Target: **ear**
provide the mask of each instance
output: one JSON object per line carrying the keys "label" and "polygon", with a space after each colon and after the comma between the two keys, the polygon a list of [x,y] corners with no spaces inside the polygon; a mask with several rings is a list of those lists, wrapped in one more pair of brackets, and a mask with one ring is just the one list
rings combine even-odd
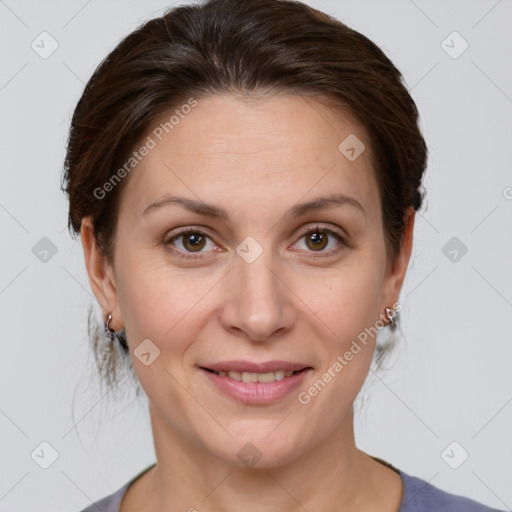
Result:
{"label": "ear", "polygon": [[415,217],[415,211],[412,206],[407,209],[405,216],[405,224],[401,247],[394,263],[387,266],[387,274],[385,278],[383,300],[381,307],[382,312],[388,307],[392,308],[398,301],[399,296],[405,276],[412,250],[413,240],[413,233]]}
{"label": "ear", "polygon": [[84,252],[85,262],[91,288],[102,308],[102,314],[105,321],[109,313],[113,316],[108,327],[117,331],[123,327],[123,320],[119,308],[116,283],[114,271],[111,265],[98,247],[91,218],[86,216],[82,221],[81,226],[81,239]]}

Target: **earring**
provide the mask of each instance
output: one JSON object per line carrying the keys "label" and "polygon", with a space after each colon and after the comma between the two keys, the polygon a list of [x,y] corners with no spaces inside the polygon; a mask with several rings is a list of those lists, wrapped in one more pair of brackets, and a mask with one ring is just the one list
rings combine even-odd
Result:
{"label": "earring", "polygon": [[112,318],[112,316],[109,312],[107,320],[105,323],[105,331],[108,337],[111,342],[116,338],[117,338],[124,352],[127,353],[129,352],[129,348],[127,342],[124,327],[119,331],[115,331],[110,328],[109,324]]}
{"label": "earring", "polygon": [[395,331],[397,327],[398,315],[396,311],[390,308],[386,307],[385,312],[387,317],[390,322],[390,327],[392,331]]}
{"label": "earring", "polygon": [[105,324],[105,331],[110,341],[113,341],[114,337],[115,337],[116,333],[114,330],[110,329],[109,324],[112,318],[112,316],[109,312],[108,317],[108,318]]}

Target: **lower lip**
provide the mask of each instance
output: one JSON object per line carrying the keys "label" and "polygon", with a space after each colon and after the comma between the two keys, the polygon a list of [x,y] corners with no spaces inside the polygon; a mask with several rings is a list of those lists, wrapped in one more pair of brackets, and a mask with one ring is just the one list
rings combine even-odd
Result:
{"label": "lower lip", "polygon": [[254,405],[272,403],[284,397],[299,387],[310,369],[305,369],[281,380],[268,383],[246,383],[242,381],[237,381],[226,376],[220,376],[214,373],[201,368],[201,370],[206,376],[218,389],[242,403]]}

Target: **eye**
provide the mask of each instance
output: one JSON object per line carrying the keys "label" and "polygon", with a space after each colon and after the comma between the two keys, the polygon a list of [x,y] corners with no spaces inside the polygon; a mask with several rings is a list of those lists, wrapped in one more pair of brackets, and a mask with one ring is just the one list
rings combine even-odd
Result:
{"label": "eye", "polygon": [[[343,237],[335,231],[331,229],[317,225],[311,229],[310,229],[301,235],[301,240],[305,238],[306,251],[313,252],[322,253],[321,256],[330,256],[339,252],[344,247],[348,246]],[[331,249],[323,250],[330,245],[331,243]],[[291,247],[294,249],[299,245],[297,244]],[[329,240],[330,238],[335,240]]]}
{"label": "eye", "polygon": [[[181,258],[190,259],[196,259],[203,258],[202,253],[208,252],[208,240],[210,243],[210,250],[220,250],[216,244],[210,238],[207,233],[197,228],[188,227],[169,237],[164,241],[164,245],[175,255]],[[305,238],[306,252],[322,253],[318,256],[331,256],[336,254],[348,245],[343,236],[331,229],[317,225],[302,234],[300,238]],[[298,244],[295,244],[291,248],[296,251]],[[323,250],[330,245],[334,246],[327,250]]]}
{"label": "eye", "polygon": [[[188,227],[163,241],[166,247],[167,246],[171,252],[179,257],[193,259],[202,258],[201,253],[203,248],[207,247],[207,239],[211,242],[210,248],[214,248],[217,247],[206,233],[198,229]],[[178,250],[174,244],[178,240]],[[198,256],[194,254],[198,252]]]}

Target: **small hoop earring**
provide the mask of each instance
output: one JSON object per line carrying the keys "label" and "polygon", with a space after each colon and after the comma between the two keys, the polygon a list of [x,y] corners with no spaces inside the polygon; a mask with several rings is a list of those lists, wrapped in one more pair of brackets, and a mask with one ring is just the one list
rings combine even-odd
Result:
{"label": "small hoop earring", "polygon": [[396,311],[391,308],[387,307],[386,306],[385,312],[387,317],[390,322],[390,330],[395,331],[397,327],[398,315]]}
{"label": "small hoop earring", "polygon": [[126,339],[124,328],[119,331],[115,331],[110,328],[109,324],[112,318],[112,316],[109,312],[107,320],[105,323],[105,332],[112,343],[115,337],[117,338],[124,352],[127,353],[129,352],[129,348]]}
{"label": "small hoop earring", "polygon": [[109,326],[109,324],[112,318],[112,316],[109,312],[107,320],[105,324],[105,332],[112,342],[116,334],[116,331],[112,330]]}

